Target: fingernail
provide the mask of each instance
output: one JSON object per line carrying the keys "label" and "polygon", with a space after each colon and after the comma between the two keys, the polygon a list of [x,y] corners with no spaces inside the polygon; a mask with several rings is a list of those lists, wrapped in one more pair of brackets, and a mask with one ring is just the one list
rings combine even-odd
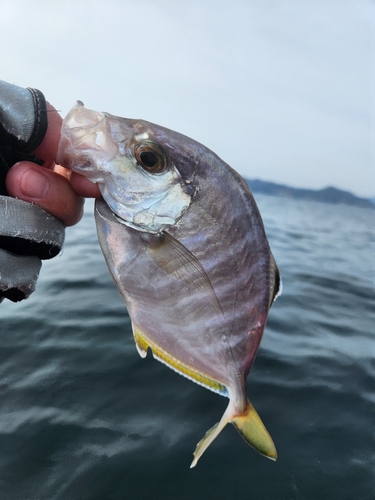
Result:
{"label": "fingernail", "polygon": [[23,194],[29,198],[38,199],[44,198],[47,194],[50,188],[50,182],[48,178],[44,174],[33,169],[28,169],[24,174],[21,181],[20,187]]}

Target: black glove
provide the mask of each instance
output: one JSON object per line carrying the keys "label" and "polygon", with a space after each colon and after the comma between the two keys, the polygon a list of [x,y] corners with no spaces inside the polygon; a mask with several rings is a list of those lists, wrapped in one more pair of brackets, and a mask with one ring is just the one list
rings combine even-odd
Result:
{"label": "black glove", "polygon": [[61,221],[46,212],[38,206],[8,196],[5,184],[5,176],[13,164],[22,160],[28,160],[40,164],[44,162],[31,153],[41,144],[47,130],[48,121],[45,97],[39,90],[18,87],[0,80],[0,303],[4,297],[16,302],[28,297],[34,291],[41,264],[40,259],[48,259],[57,255],[61,250],[64,239],[64,226]]}

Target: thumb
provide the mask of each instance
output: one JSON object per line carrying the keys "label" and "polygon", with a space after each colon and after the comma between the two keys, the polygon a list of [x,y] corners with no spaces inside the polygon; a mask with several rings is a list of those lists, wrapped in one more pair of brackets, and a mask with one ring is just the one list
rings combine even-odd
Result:
{"label": "thumb", "polygon": [[10,195],[29,202],[38,204],[48,212],[61,220],[67,226],[76,224],[82,218],[84,200],[76,194],[68,180],[64,176],[35,164],[31,162],[24,161],[18,163],[11,168],[7,176],[6,181],[7,189]]}

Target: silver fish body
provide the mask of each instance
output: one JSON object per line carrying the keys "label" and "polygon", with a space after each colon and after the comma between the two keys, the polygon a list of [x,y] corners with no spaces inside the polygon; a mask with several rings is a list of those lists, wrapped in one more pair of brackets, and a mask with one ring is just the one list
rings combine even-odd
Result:
{"label": "silver fish body", "polygon": [[229,398],[229,405],[220,422],[210,430],[197,446],[193,466],[207,447],[228,422],[233,423],[245,440],[262,454],[274,459],[277,455],[272,440],[246,395],[246,379],[254,360],[262,337],[270,306],[279,292],[279,273],[268,243],[259,211],[245,181],[216,155],[200,144],[180,134],[141,120],[129,120],[87,110],[79,103],[64,120],[59,156],[60,162],[98,183],[104,198],[96,202],[95,215],[99,241],[109,269],[128,309],[138,350],[143,357],[150,347],[155,357],[183,375],[208,388]]}

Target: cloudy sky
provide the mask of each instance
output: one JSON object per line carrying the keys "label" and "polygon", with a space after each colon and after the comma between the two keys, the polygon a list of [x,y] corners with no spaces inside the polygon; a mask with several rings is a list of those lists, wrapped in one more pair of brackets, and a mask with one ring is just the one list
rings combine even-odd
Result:
{"label": "cloudy sky", "polygon": [[375,196],[375,21],[375,0],[101,0],[0,0],[0,78],[22,86],[36,87],[43,91],[49,101],[65,115],[77,99],[83,100],[87,107],[131,118],[143,118],[186,134],[208,146],[244,176],[315,189],[333,185],[364,197]]}

